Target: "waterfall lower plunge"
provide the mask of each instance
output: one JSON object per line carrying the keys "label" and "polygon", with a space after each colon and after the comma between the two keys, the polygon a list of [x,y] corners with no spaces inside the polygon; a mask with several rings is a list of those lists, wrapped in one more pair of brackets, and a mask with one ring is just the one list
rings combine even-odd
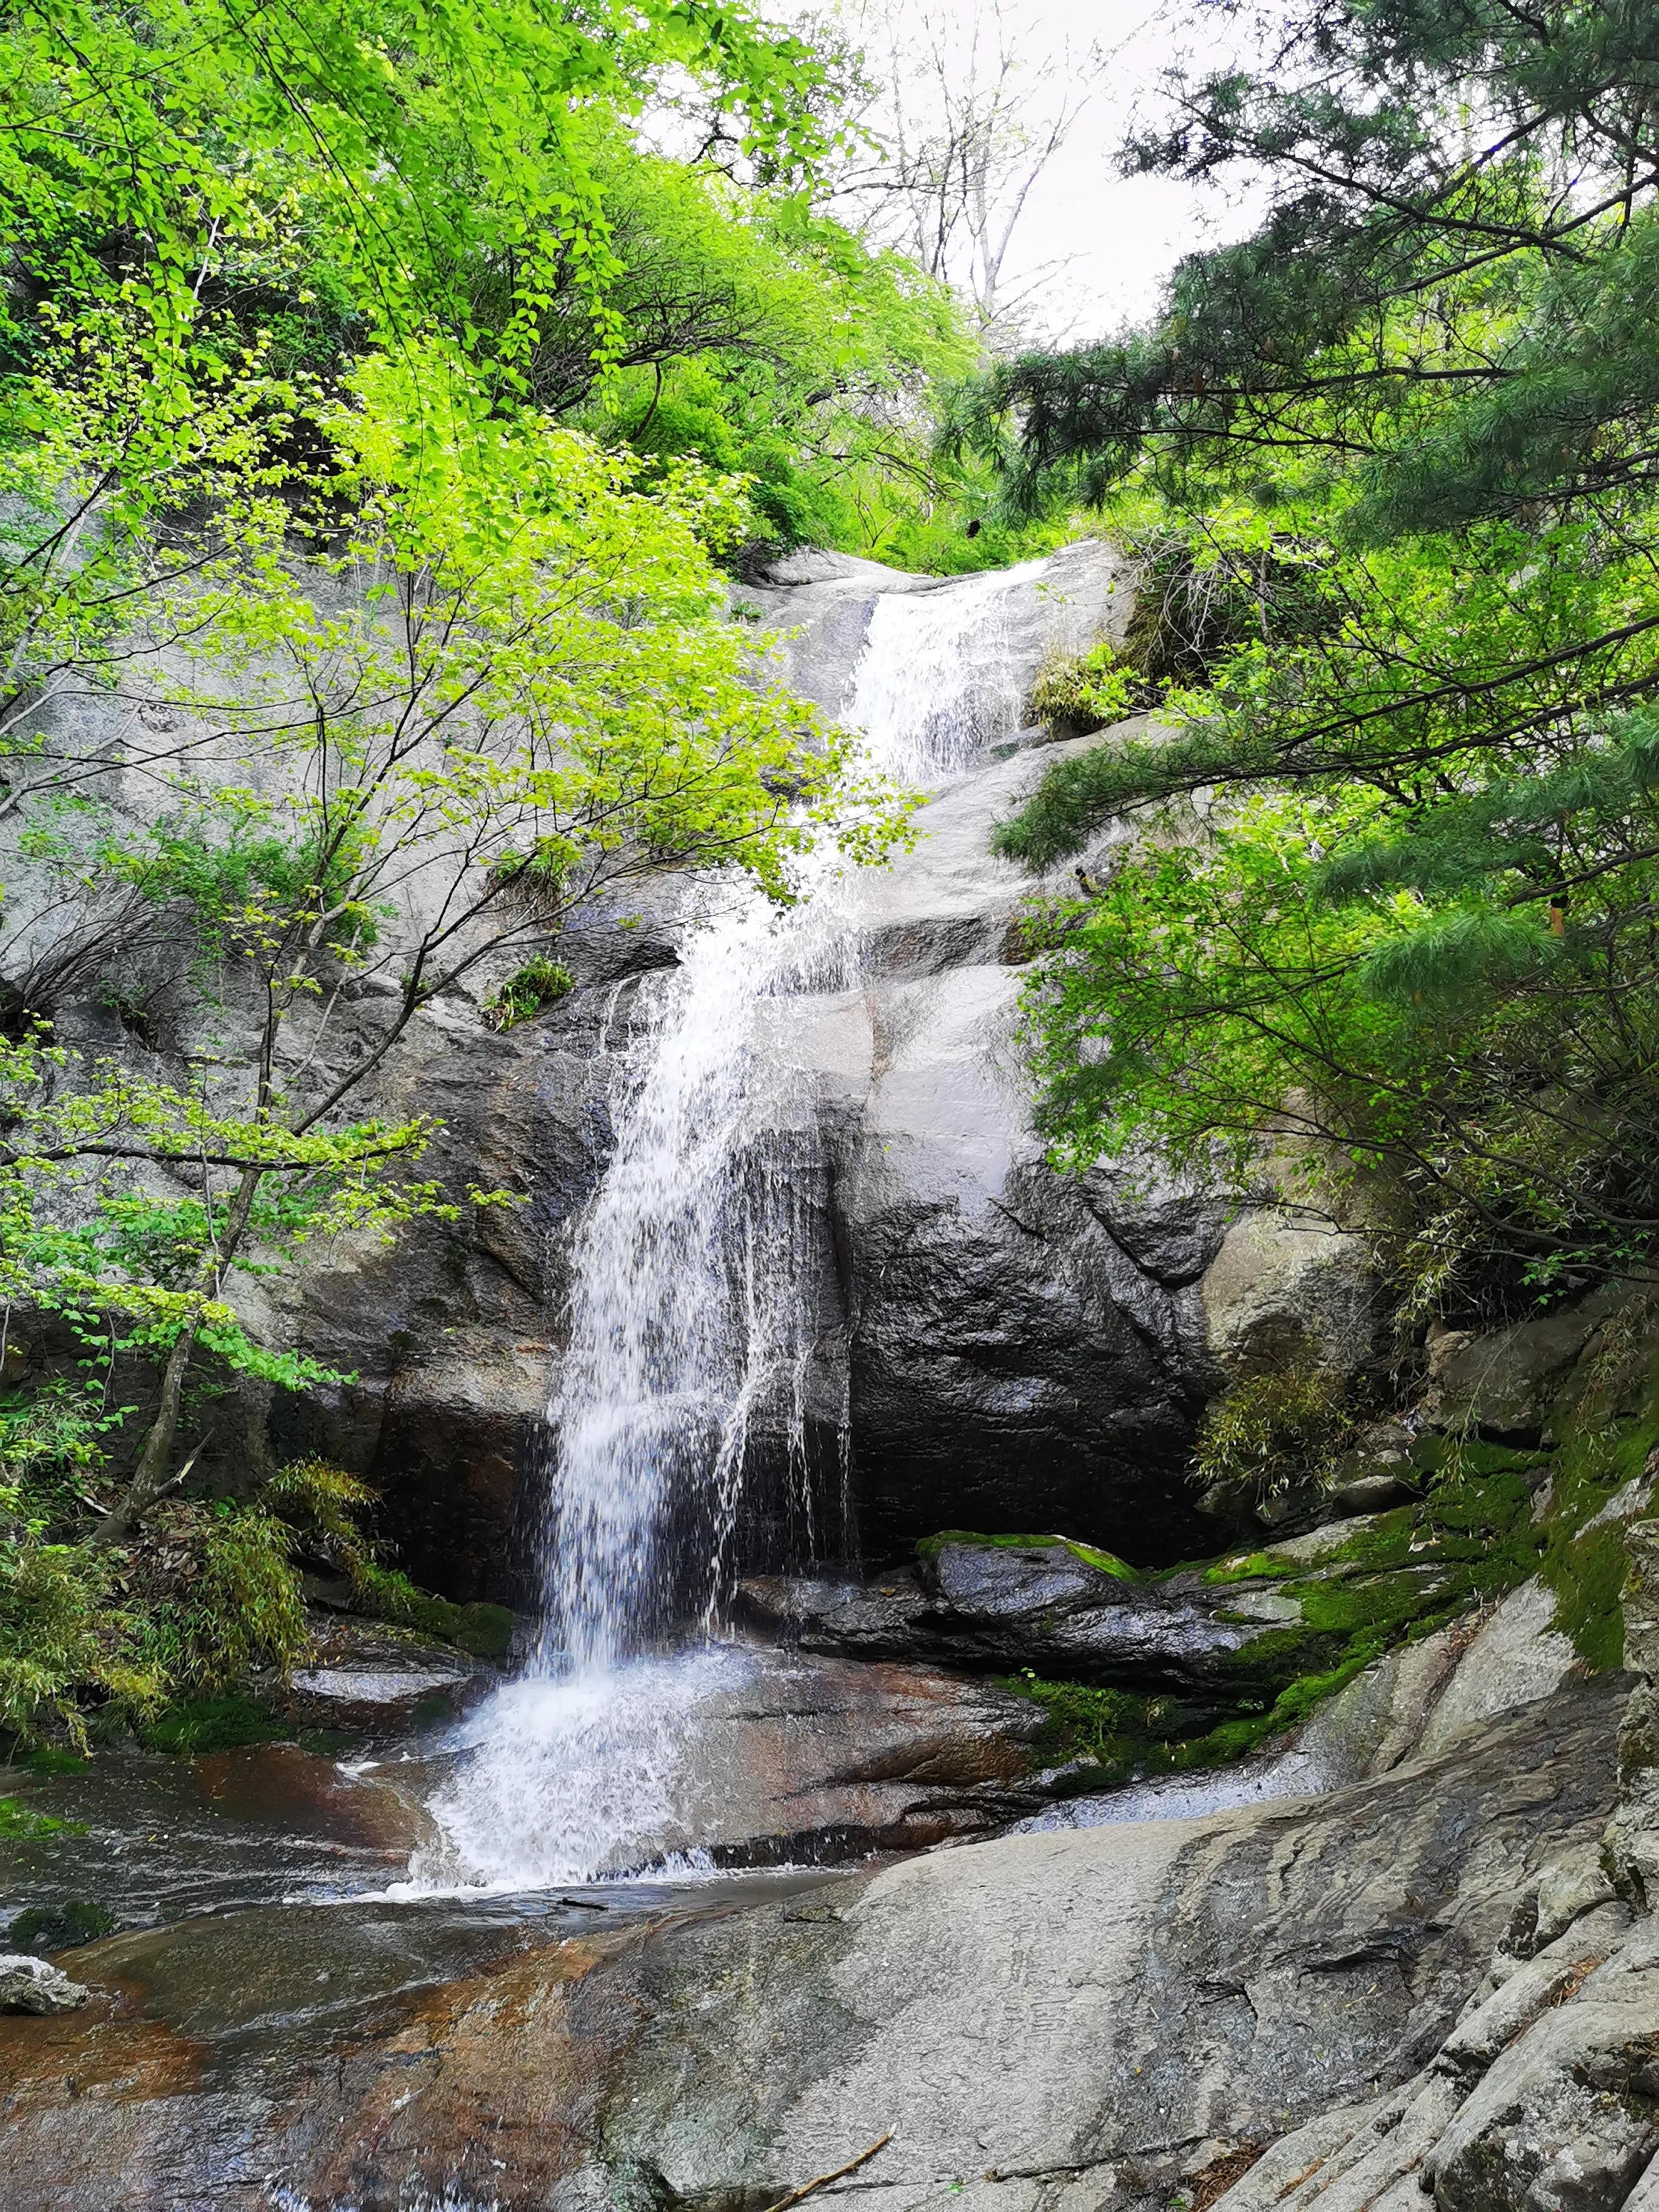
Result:
{"label": "waterfall lower plunge", "polygon": [[[823,1175],[810,1109],[776,1042],[782,1000],[850,989],[858,982],[859,884],[832,851],[818,850],[804,864],[799,903],[781,913],[744,886],[714,884],[678,968],[647,979],[610,1056],[615,1152],[577,1235],[569,1349],[548,1413],[551,1476],[540,1544],[544,1623],[532,1664],[474,1717],[456,1774],[433,1804],[444,1840],[416,1860],[415,1886],[529,1887],[597,1879],[654,1860],[686,1869],[696,1862],[686,1812],[699,1705],[743,1667],[741,1655],[713,1641],[762,1424],[801,1555],[848,1547],[844,1411],[838,1484],[810,1448],[808,1402],[823,1322],[815,1305],[814,1184]],[[965,768],[981,744],[1017,723],[1000,602],[1037,563],[878,599],[843,720],[863,733],[871,763],[901,782],[935,787]],[[690,1626],[695,1638],[671,1653],[664,1645]]]}

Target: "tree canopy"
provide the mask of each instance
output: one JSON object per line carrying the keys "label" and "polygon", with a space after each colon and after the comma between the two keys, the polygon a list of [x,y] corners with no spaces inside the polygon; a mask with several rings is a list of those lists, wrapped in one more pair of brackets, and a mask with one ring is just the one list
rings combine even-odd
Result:
{"label": "tree canopy", "polygon": [[[495,1029],[532,1018],[569,987],[557,934],[582,901],[665,868],[736,871],[787,899],[793,857],[827,833],[854,860],[884,849],[900,816],[815,708],[782,689],[763,640],[728,616],[728,577],[752,547],[863,526],[836,484],[887,436],[922,457],[925,380],[969,364],[964,324],[941,288],[816,213],[811,177],[827,142],[823,70],[805,46],[738,8],[668,0],[257,8],[40,0],[0,27],[0,220],[9,272],[0,309],[0,817],[7,842],[0,975],[0,1365],[17,1352],[15,1313],[58,1346],[45,1370],[0,1382],[0,1725],[27,1733],[100,1700],[118,1726],[177,1694],[290,1660],[304,1630],[286,1547],[331,1545],[375,1601],[407,1613],[416,1595],[377,1568],[352,1520],[369,1495],[338,1470],[250,1468],[222,1511],[185,1490],[205,1435],[190,1393],[243,1376],[294,1390],[341,1378],[247,1326],[246,1286],[342,1238],[392,1238],[413,1220],[506,1201],[432,1166],[433,1119],[381,1109],[373,1084],[438,997],[463,990]],[[647,99],[689,78],[738,123],[752,184],[642,151],[634,129]],[[131,1561],[157,1516],[190,1559],[189,1596]],[[60,1018],[91,1002],[119,1009],[130,1049],[77,1044]],[[168,1042],[146,1012],[159,975],[200,1018]],[[117,1583],[149,1595],[99,1626]]]}
{"label": "tree canopy", "polygon": [[1647,7],[1411,0],[1379,8],[1323,0],[1279,15],[1261,67],[1176,83],[1165,123],[1127,149],[1131,164],[1200,178],[1245,163],[1266,178],[1270,205],[1253,235],[1182,264],[1157,323],[1118,342],[995,369],[972,396],[961,430],[1000,455],[1010,499],[1027,507],[1079,495],[1103,501],[1140,563],[1143,605],[1122,675],[1157,718],[1060,767],[1000,839],[1009,853],[1046,863],[1117,818],[1163,823],[1121,860],[1098,901],[1061,902],[1033,1013],[1052,1129],[1073,1156],[1152,1140],[1197,1168],[1246,1178],[1267,1138],[1316,1139],[1304,1158],[1363,1170],[1415,1304],[1498,1302],[1653,1266],[1658,1220],[1654,903],[1659,842],[1659,517],[1653,331],[1659,324],[1659,26]]}

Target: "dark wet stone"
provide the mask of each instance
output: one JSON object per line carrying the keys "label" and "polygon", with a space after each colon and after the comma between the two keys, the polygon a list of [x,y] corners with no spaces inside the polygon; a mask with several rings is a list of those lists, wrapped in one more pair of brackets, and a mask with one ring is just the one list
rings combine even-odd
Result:
{"label": "dark wet stone", "polygon": [[865,1586],[759,1577],[741,1584],[738,1600],[750,1623],[807,1650],[1013,1673],[1027,1667],[1042,1674],[1145,1689],[1209,1690],[1242,1686],[1241,1657],[1261,1635],[1298,1620],[1300,1609],[1268,1579],[1211,1586],[1197,1574],[1165,1583],[1115,1576],[1057,1538],[1025,1543],[931,1540],[917,1565]]}

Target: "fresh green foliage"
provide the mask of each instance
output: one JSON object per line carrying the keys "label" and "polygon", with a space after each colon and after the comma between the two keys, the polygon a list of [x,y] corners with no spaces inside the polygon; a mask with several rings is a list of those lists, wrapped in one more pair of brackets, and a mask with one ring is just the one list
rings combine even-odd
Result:
{"label": "fresh green foliage", "polygon": [[[1659,172],[1635,122],[1659,84],[1659,34],[1636,0],[1589,15],[1555,0],[1538,12],[1294,8],[1273,69],[1188,84],[1176,124],[1136,158],[1194,174],[1256,163],[1273,203],[1255,237],[1182,264],[1156,325],[1122,343],[996,372],[969,426],[1021,498],[1101,496],[1139,568],[1142,606],[1127,657],[1162,686],[1160,726],[1058,766],[999,846],[1044,867],[1115,818],[1144,832],[1098,900],[1057,903],[1045,916],[1050,958],[1030,1001],[1049,1131],[1071,1160],[1162,1146],[1192,1170],[1249,1188],[1267,1138],[1299,1139],[1309,1195],[1359,1175],[1409,1322],[1436,1309],[1480,1315],[1659,1264],[1659,1069],[1654,896],[1659,849],[1659,488],[1651,456],[1659,414],[1650,336],[1659,290]],[[1479,54],[1480,123],[1468,124],[1468,82]]]}
{"label": "fresh green foliage", "polygon": [[0,1727],[27,1746],[58,1735],[82,1751],[92,1735],[115,1735],[131,1727],[151,1749],[190,1752],[270,1740],[288,1732],[264,1694],[301,1659],[310,1644],[295,1554],[344,1572],[362,1609],[489,1657],[505,1654],[513,1618],[499,1606],[453,1604],[418,1590],[403,1576],[378,1564],[360,1524],[376,1493],[340,1469],[315,1460],[295,1462],[272,1477],[255,1503],[164,1501],[153,1505],[142,1531],[121,1547],[41,1540],[50,1519],[60,1513],[62,1466],[43,1449],[13,1484],[13,1534],[0,1540]]}
{"label": "fresh green foliage", "polygon": [[496,1030],[506,1030],[540,1012],[569,994],[574,982],[568,969],[544,956],[538,956],[517,969],[485,1002],[485,1017]]}
{"label": "fresh green foliage", "polygon": [[374,1489],[327,1462],[313,1456],[285,1466],[265,1485],[264,1498],[296,1534],[301,1552],[343,1576],[361,1611],[453,1644],[479,1656],[504,1657],[513,1632],[513,1617],[507,1608],[481,1601],[460,1605],[420,1590],[403,1573],[381,1563],[362,1524],[379,1500]]}
{"label": "fresh green foliage", "polygon": [[[595,890],[665,863],[742,867],[787,897],[790,861],[833,823],[853,856],[882,852],[896,826],[886,793],[852,775],[848,743],[763,673],[752,640],[725,619],[709,550],[743,530],[741,488],[682,460],[641,488],[641,466],[526,410],[504,417],[484,385],[453,358],[427,344],[360,363],[325,422],[334,446],[330,500],[350,502],[326,555],[303,564],[267,555],[252,585],[218,599],[180,697],[243,769],[280,770],[286,789],[176,768],[179,814],[139,832],[83,812],[36,838],[40,864],[179,918],[195,955],[198,988],[251,996],[261,1016],[239,1054],[195,1091],[136,1075],[123,1061],[80,1066],[73,1088],[58,1080],[66,1060],[37,1023],[0,1054],[12,1125],[0,1162],[0,1199],[10,1218],[0,1266],[9,1294],[151,1350],[164,1364],[160,1406],[112,1534],[144,1510],[165,1479],[186,1373],[198,1350],[295,1389],[325,1377],[319,1365],[256,1346],[238,1322],[227,1279],[340,1234],[386,1237],[418,1214],[453,1217],[458,1195],[412,1175],[434,1132],[430,1121],[349,1121],[342,1110],[437,995],[457,989],[500,947],[549,930]],[[431,889],[424,926],[382,942],[381,925],[417,872]],[[310,1072],[348,991],[362,1010],[324,1081]],[[200,1174],[201,1199],[155,1198],[155,1170]],[[58,1192],[92,1182],[97,1194],[70,1231]]]}
{"label": "fresh green foliage", "polygon": [[290,1532],[261,1505],[216,1509],[206,1516],[195,1568],[183,1606],[153,1624],[144,1642],[149,1653],[165,1656],[167,1679],[207,1692],[222,1691],[262,1667],[286,1674],[307,1648],[309,1639],[298,1577],[289,1562]]}
{"label": "fresh green foliage", "polygon": [[85,1748],[85,1730],[76,1700],[83,1686],[113,1697],[143,1698],[154,1686],[135,1670],[112,1659],[103,1636],[103,1604],[112,1580],[107,1563],[66,1547],[24,1541],[0,1548],[0,1728],[27,1742],[54,1724],[63,1728],[77,1747]]}
{"label": "fresh green foliage", "polygon": [[1088,734],[1123,719],[1132,710],[1135,690],[1133,674],[1120,665],[1114,647],[1103,643],[1080,656],[1050,661],[1040,671],[1029,702],[1030,714],[1073,735]]}
{"label": "fresh green foliage", "polygon": [[9,16],[0,209],[9,255],[42,287],[101,289],[108,262],[161,337],[190,328],[194,295],[211,282],[221,294],[271,287],[289,349],[313,350],[325,331],[357,317],[394,338],[437,317],[465,340],[488,334],[506,364],[532,350],[549,305],[574,286],[605,335],[605,290],[614,266],[603,198],[592,171],[597,121],[629,113],[665,70],[685,69],[709,82],[744,118],[750,143],[783,164],[810,157],[817,143],[809,95],[819,75],[808,50],[733,7],[714,10],[653,0],[569,9],[553,0],[465,1],[438,14],[402,0],[345,8],[301,1],[276,17],[249,18],[216,0],[152,0],[131,11],[70,0],[39,0]]}
{"label": "fresh green foliage", "polygon": [[1307,1358],[1237,1380],[1209,1407],[1199,1433],[1193,1480],[1206,1487],[1218,1486],[1260,1503],[1295,1488],[1328,1480],[1353,1433],[1354,1391],[1347,1376]]}

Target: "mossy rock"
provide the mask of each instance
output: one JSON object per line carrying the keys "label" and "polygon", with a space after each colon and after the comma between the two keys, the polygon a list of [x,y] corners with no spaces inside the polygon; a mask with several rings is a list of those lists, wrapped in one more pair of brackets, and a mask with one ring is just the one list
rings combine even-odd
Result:
{"label": "mossy rock", "polygon": [[146,1749],[187,1756],[282,1741],[292,1732],[266,1703],[243,1693],[183,1701],[169,1706],[138,1731]]}
{"label": "mossy rock", "polygon": [[54,1905],[28,1908],[15,1917],[6,1933],[6,1941],[14,1950],[45,1956],[100,1940],[113,1931],[116,1924],[114,1915],[106,1907],[94,1901],[74,1899]]}
{"label": "mossy rock", "polygon": [[14,1797],[0,1797],[0,1840],[28,1841],[58,1834],[82,1834],[87,1832],[82,1824],[35,1811]]}
{"label": "mossy rock", "polygon": [[916,1556],[924,1560],[936,1558],[945,1547],[957,1545],[992,1548],[1062,1548],[1083,1564],[1121,1580],[1134,1581],[1141,1578],[1137,1570],[1116,1555],[1076,1540],[1052,1534],[994,1534],[949,1529],[918,1540]]}

